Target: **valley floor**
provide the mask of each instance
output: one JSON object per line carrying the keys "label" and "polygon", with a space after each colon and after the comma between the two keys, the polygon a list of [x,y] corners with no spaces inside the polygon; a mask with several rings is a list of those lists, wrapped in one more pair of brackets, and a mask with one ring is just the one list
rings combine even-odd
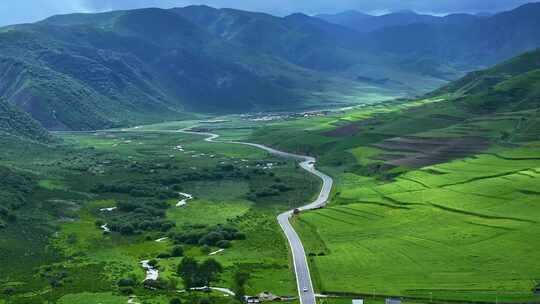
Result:
{"label": "valley floor", "polygon": [[[183,290],[183,283],[176,273],[176,267],[183,257],[164,256],[175,246],[174,237],[176,233],[213,229],[221,225],[233,227],[246,237],[234,240],[226,247],[184,244],[184,255],[203,260],[213,257],[224,266],[225,271],[214,285],[234,289],[233,276],[239,272],[249,273],[249,281],[245,288],[248,295],[268,291],[278,295],[292,296],[296,294],[296,283],[289,263],[286,242],[275,218],[280,212],[291,209],[299,203],[309,201],[317,192],[319,181],[297,166],[295,162],[272,156],[256,148],[227,144],[203,142],[203,136],[182,134],[162,126],[163,130],[137,130],[70,133],[57,134],[64,141],[63,147],[44,147],[45,152],[39,157],[19,153],[16,161],[5,160],[4,164],[20,172],[31,172],[35,174],[37,199],[29,203],[37,207],[33,215],[25,212],[17,222],[2,230],[2,248],[7,254],[2,256],[3,274],[0,284],[11,293],[7,303],[42,303],[45,299],[63,303],[127,303],[128,296],[119,294],[118,280],[131,277],[137,282],[142,282],[146,275],[140,261],[155,259],[159,262],[159,278],[166,285],[153,293],[138,283],[133,292],[137,300],[146,303],[166,303],[174,297],[190,298],[207,297],[203,294],[178,295],[177,290]],[[117,222],[122,226],[125,221],[136,227],[142,221],[157,221],[155,217],[139,219],[137,213],[128,213],[121,207],[123,202],[142,201],[153,204],[166,202],[166,212],[162,219],[174,226],[170,231],[155,229],[129,234],[114,229]],[[23,233],[32,217],[42,222],[42,244],[29,245],[32,240]],[[176,206],[183,197],[174,198],[165,189],[193,195],[193,199],[187,200],[185,206]],[[216,302],[232,302],[233,298],[215,290],[210,296]],[[123,188],[148,189],[151,193],[124,192]],[[23,255],[40,255],[31,263]],[[113,233],[104,233],[103,223],[111,227]],[[41,251],[50,252],[52,257],[41,256]]]}
{"label": "valley floor", "polygon": [[[295,222],[308,252],[316,285],[322,293],[377,298],[391,296],[439,301],[534,302],[539,300],[534,292],[540,272],[535,256],[540,245],[534,236],[540,234],[540,198],[538,188],[540,181],[540,118],[536,110],[472,117],[440,99],[422,101],[415,105],[381,105],[324,117],[273,123],[258,131],[252,136],[253,140],[273,144],[283,149],[296,150],[321,156],[321,169],[335,177],[336,186],[329,207],[300,215]],[[510,130],[511,139],[499,137],[503,130]]]}
{"label": "valley floor", "polygon": [[[293,221],[306,247],[316,291],[341,297],[319,299],[320,304],[349,303],[351,298],[362,297],[369,304],[381,303],[387,296],[401,296],[408,303],[459,301],[538,302],[532,291],[540,274],[536,253],[540,245],[535,236],[540,233],[539,215],[540,143],[537,138],[540,122],[537,112],[527,111],[477,117],[440,103],[444,98],[405,103],[383,104],[310,115],[278,117],[226,117],[198,123],[197,129],[219,133],[223,140],[246,140],[270,145],[286,151],[317,156],[322,170],[336,179],[329,208],[303,213]],[[274,157],[258,149],[235,145],[204,142],[203,137],[175,132],[197,122],[185,121],[106,131],[57,134],[63,141],[46,147],[3,137],[2,142],[13,149],[2,151],[0,167],[28,179],[32,195],[17,212],[17,220],[0,229],[3,272],[0,285],[4,291],[0,303],[127,303],[129,297],[117,283],[124,278],[133,278],[137,283],[129,292],[136,296],[131,302],[166,303],[177,296],[190,303],[206,297],[219,304],[236,301],[221,292],[178,294],[184,286],[175,269],[184,257],[169,255],[181,239],[226,228],[241,236],[221,247],[205,241],[182,243],[184,254],[202,261],[212,256],[226,268],[214,286],[235,289],[234,278],[238,272],[250,273],[245,289],[247,295],[267,291],[282,296],[297,294],[287,246],[274,216],[312,199],[320,187],[320,181],[300,169],[295,162]],[[140,284],[146,275],[140,261],[156,259],[163,285],[153,292]],[[501,130],[513,130],[510,136],[501,137]],[[104,233],[103,224],[111,228],[113,233]]]}

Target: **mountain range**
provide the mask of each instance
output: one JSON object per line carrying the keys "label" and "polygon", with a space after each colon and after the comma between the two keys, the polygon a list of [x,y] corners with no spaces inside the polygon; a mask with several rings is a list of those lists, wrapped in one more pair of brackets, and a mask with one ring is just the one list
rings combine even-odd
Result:
{"label": "mountain range", "polygon": [[328,22],[340,25],[361,32],[370,32],[390,27],[403,26],[420,23],[425,24],[461,24],[478,20],[484,18],[484,16],[464,13],[456,14],[451,14],[444,16],[436,16],[424,14],[419,14],[413,11],[407,10],[399,11],[378,16],[371,15],[352,10],[347,11],[335,14],[321,14],[314,16]]}
{"label": "mountain range", "polygon": [[37,23],[9,26],[0,29],[0,96],[16,109],[26,112],[44,127],[51,130],[86,130],[186,118],[193,112],[238,112],[293,109],[315,105],[328,106],[340,102],[346,94],[356,103],[365,102],[364,96],[383,91],[387,96],[420,95],[432,90],[473,70],[489,66],[540,46],[540,4],[529,4],[510,11],[489,17],[469,15],[454,15],[439,17],[402,12],[376,17],[350,12],[338,15],[309,16],[302,13],[279,17],[261,13],[197,6],[169,9],[143,9],[92,14],[75,14],[54,16]]}

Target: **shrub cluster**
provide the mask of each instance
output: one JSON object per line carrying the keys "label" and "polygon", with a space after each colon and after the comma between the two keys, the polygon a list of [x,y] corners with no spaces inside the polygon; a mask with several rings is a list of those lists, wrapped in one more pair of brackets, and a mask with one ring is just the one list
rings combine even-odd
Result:
{"label": "shrub cluster", "polygon": [[216,280],[219,273],[223,272],[223,268],[220,263],[213,259],[209,259],[201,263],[193,258],[189,257],[184,257],[177,268],[177,273],[183,280],[186,288],[190,288],[198,286],[210,286],[212,281]]}
{"label": "shrub cluster", "polygon": [[9,222],[13,222],[17,220],[17,217],[15,211],[28,203],[26,198],[33,188],[35,183],[31,178],[13,171],[4,167],[0,167],[0,180],[2,181],[0,184],[0,229],[5,228]]}
{"label": "shrub cluster", "polygon": [[166,252],[160,253],[156,256],[156,258],[163,259],[173,257],[180,257],[184,255],[184,252],[183,247],[179,246],[175,246],[170,252]]}
{"label": "shrub cluster", "polygon": [[[166,232],[175,226],[174,222],[165,219],[166,210],[169,206],[166,202],[149,199],[137,199],[139,200],[124,201],[117,204],[118,209],[103,215],[110,230],[126,235],[138,234],[147,231],[155,231]],[[102,225],[105,223],[104,219],[96,222],[97,227]]]}
{"label": "shrub cluster", "polygon": [[51,266],[49,265],[42,268],[39,273],[41,277],[48,281],[48,283],[52,286],[50,287],[57,288],[63,286],[65,282],[69,275],[67,270],[64,266],[58,265],[60,266]]}
{"label": "shrub cluster", "polygon": [[277,196],[281,194],[282,193],[287,192],[292,190],[294,189],[285,184],[281,183],[276,183],[266,188],[261,189],[256,191],[251,191],[248,195],[248,199],[253,200],[260,198],[275,196]]}
{"label": "shrub cluster", "polygon": [[175,198],[179,195],[174,191],[166,187],[162,187],[150,181],[127,181],[114,184],[105,184],[101,183],[95,186],[91,191],[95,193],[114,193],[127,194],[134,197],[157,197],[163,199]]}
{"label": "shrub cluster", "polygon": [[218,225],[212,227],[208,227],[201,225],[187,226],[186,232],[175,234],[172,235],[173,240],[177,243],[195,245],[199,245],[214,246],[222,248],[226,248],[230,247],[230,241],[235,240],[243,240],[247,237],[235,228],[230,226]]}

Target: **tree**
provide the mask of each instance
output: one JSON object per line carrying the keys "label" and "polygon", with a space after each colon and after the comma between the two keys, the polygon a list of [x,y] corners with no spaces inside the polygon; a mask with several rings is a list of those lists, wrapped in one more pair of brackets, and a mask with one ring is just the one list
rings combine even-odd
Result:
{"label": "tree", "polygon": [[207,245],[211,246],[222,240],[223,240],[223,235],[220,233],[213,231],[207,234],[200,239],[199,242],[200,245]]}
{"label": "tree", "polygon": [[206,298],[203,298],[199,300],[199,304],[211,304],[211,303],[210,299]]}
{"label": "tree", "polygon": [[171,252],[171,256],[174,257],[179,257],[183,256],[184,252],[183,249],[184,248],[180,246],[175,246],[172,250]]}
{"label": "tree", "polygon": [[170,300],[169,303],[170,304],[182,304],[181,300],[178,298],[174,298]]}
{"label": "tree", "polygon": [[212,251],[211,250],[210,246],[206,245],[205,245],[201,247],[201,252],[204,254],[208,254]]}
{"label": "tree", "polygon": [[215,280],[217,276],[219,273],[223,272],[223,268],[221,264],[214,259],[208,259],[201,264],[199,268],[199,276],[201,280],[205,285],[206,286],[210,286],[211,281]]}
{"label": "tree", "polygon": [[134,234],[135,230],[132,224],[127,224],[120,227],[120,233],[124,235],[130,235]]}
{"label": "tree", "polygon": [[168,280],[167,289],[173,292],[176,292],[178,284],[178,280],[175,278],[173,277]]}
{"label": "tree", "polygon": [[145,280],[143,283],[144,287],[150,289],[157,289],[161,290],[166,289],[167,285],[167,282],[161,278],[156,279],[158,280]]}
{"label": "tree", "polygon": [[132,287],[136,285],[136,281],[134,279],[130,278],[121,278],[117,283],[118,286],[121,287]]}
{"label": "tree", "polygon": [[246,272],[240,271],[239,271],[235,273],[234,277],[234,281],[236,285],[242,286],[246,284],[250,277],[250,274]]}
{"label": "tree", "polygon": [[506,141],[510,138],[511,134],[508,131],[504,130],[505,131],[501,131],[500,139],[504,141]]}
{"label": "tree", "polygon": [[132,287],[120,287],[119,290],[122,294],[126,295],[130,295],[134,293],[134,291]]}
{"label": "tree", "polygon": [[250,275],[249,273],[241,271],[239,271],[235,273],[234,278],[234,288],[235,296],[238,300],[242,301],[245,295],[245,285],[249,279]]}
{"label": "tree", "polygon": [[225,249],[230,247],[230,242],[227,240],[222,240],[218,242],[217,242],[216,246],[222,249]]}
{"label": "tree", "polygon": [[197,282],[197,275],[199,268],[198,262],[194,259],[190,257],[184,257],[178,267],[177,272],[179,276],[183,279],[185,287],[189,290],[190,288],[194,287]]}
{"label": "tree", "polygon": [[73,233],[72,233],[70,234],[69,234],[66,240],[67,243],[70,244],[76,244],[78,240],[77,235]]}
{"label": "tree", "polygon": [[16,290],[15,289],[11,287],[8,287],[3,290],[3,294],[7,296],[8,297],[13,296],[11,295],[15,294]]}

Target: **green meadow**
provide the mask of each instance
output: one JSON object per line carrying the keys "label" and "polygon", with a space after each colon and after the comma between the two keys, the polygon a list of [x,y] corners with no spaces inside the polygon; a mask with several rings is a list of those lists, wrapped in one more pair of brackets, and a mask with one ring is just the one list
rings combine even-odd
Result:
{"label": "green meadow", "polygon": [[[404,297],[404,303],[427,303],[434,301],[536,302],[532,291],[540,274],[536,261],[539,209],[540,143],[537,136],[540,126],[538,114],[533,111],[508,112],[482,116],[470,114],[441,97],[414,101],[401,100],[326,112],[309,116],[279,115],[269,120],[233,115],[199,120],[197,128],[221,134],[221,140],[242,140],[262,143],[289,151],[318,156],[320,169],[333,176],[335,183],[329,207],[299,215],[293,222],[304,242],[317,291],[340,297],[319,299],[320,303],[350,303],[351,298],[362,297],[369,303],[381,303],[387,295]],[[58,141],[45,145],[9,138],[0,139],[9,149],[0,152],[0,166],[25,180],[33,193],[24,208],[16,212],[17,220],[1,230],[0,246],[6,253],[0,260],[6,266],[6,274],[0,281],[5,303],[42,303],[47,300],[62,303],[126,303],[129,298],[116,283],[122,278],[133,278],[138,284],[129,292],[136,303],[166,303],[176,296],[189,303],[206,297],[217,303],[229,303],[232,299],[220,293],[177,293],[185,287],[175,271],[183,257],[158,257],[160,276],[166,284],[163,289],[152,291],[142,287],[145,272],[139,262],[169,253],[176,245],[173,236],[199,227],[230,226],[245,235],[245,240],[232,240],[229,247],[214,256],[225,268],[213,286],[234,288],[233,277],[237,272],[248,272],[250,277],[245,287],[248,295],[266,291],[281,295],[295,295],[296,286],[286,242],[276,221],[276,214],[311,200],[316,193],[320,182],[302,170],[292,161],[274,157],[258,149],[234,144],[205,142],[202,136],[184,134],[176,131],[193,125],[196,121],[182,121],[105,131],[56,133]],[[140,215],[100,211],[100,209],[120,206],[126,202],[164,207],[152,221],[173,227],[137,231],[132,234],[104,233],[98,224],[128,225]],[[435,152],[449,150],[447,142],[468,136],[490,143],[477,151],[455,156],[432,154],[396,142],[395,138],[412,138],[418,146],[437,138]],[[203,261],[220,247],[183,244],[184,255]],[[392,160],[436,158],[435,163],[421,166],[393,165]],[[175,207],[179,199],[175,191],[193,194],[185,207]],[[290,185],[282,193],[271,188],[277,184]],[[272,169],[263,169],[272,162]]]}
{"label": "green meadow", "polygon": [[[540,193],[537,188],[540,183],[540,143],[537,136],[540,119],[537,111],[508,112],[482,116],[469,114],[453,103],[445,103],[444,97],[410,103],[361,107],[323,116],[274,122],[254,132],[250,139],[294,151],[300,151],[318,156],[321,168],[335,178],[335,186],[329,207],[301,214],[294,223],[304,241],[316,287],[319,292],[337,295],[383,298],[387,296],[400,296],[411,301],[446,301],[535,302],[539,299],[533,294],[540,272],[535,256],[540,244],[535,237],[540,231]],[[467,136],[490,142],[483,150],[449,158],[438,151],[455,151],[444,143]],[[425,141],[435,139],[442,144],[425,153],[409,146],[393,147],[398,137],[412,139],[420,145]],[[435,164],[420,166],[392,165],[393,159],[406,159],[411,157],[436,158]]]}
{"label": "green meadow", "polygon": [[540,180],[540,156],[536,149],[530,152],[539,160],[501,160],[489,155],[426,168],[422,170],[408,172],[393,182],[382,185],[350,174],[347,186],[339,186],[331,208],[302,215],[295,223],[307,243],[307,251],[318,255],[311,258],[321,291],[369,294],[374,291],[378,294],[428,298],[430,294],[439,299],[480,299],[489,301],[498,295],[501,300],[524,299],[534,300],[531,291],[540,269],[536,263],[535,252],[539,245],[534,236],[540,232],[538,221],[539,211],[537,186]]}
{"label": "green meadow", "polygon": [[[132,278],[141,283],[146,275],[139,262],[171,251],[175,245],[172,239],[156,240],[198,226],[230,225],[245,235],[245,240],[235,240],[222,252],[212,256],[223,265],[224,271],[215,283],[217,287],[233,288],[233,275],[238,272],[247,272],[251,275],[246,285],[246,293],[253,294],[267,290],[279,295],[294,295],[296,285],[289,263],[288,248],[276,220],[277,214],[311,198],[317,193],[318,181],[302,170],[292,161],[274,157],[258,149],[237,145],[205,142],[202,136],[184,134],[176,132],[177,123],[151,130],[140,130],[58,133],[60,141],[49,146],[37,146],[32,149],[43,149],[42,157],[37,158],[24,151],[4,151],[1,164],[32,178],[35,195],[29,208],[34,208],[33,214],[27,212],[14,223],[1,230],[2,236],[0,246],[9,252],[0,258],[7,272],[0,281],[3,290],[9,290],[8,303],[41,303],[46,300],[61,303],[126,303],[129,296],[120,292],[116,283],[123,278]],[[97,223],[115,219],[112,215],[117,211],[106,212],[99,209],[115,207],[120,203],[140,200],[140,195],[153,195],[152,200],[168,205],[163,220],[175,224],[169,232],[153,230],[126,236],[116,232],[105,234]],[[184,288],[182,281],[176,274],[176,268],[183,257],[158,258],[160,277],[168,284],[164,290],[150,291],[139,285],[132,292],[135,302],[165,303],[176,296],[190,302],[208,296],[216,303],[232,301],[221,293],[203,294],[177,293]],[[155,194],[95,192],[96,187],[103,183],[155,190]],[[196,245],[183,245],[185,256],[190,256],[202,261],[209,258],[209,252],[218,251],[218,247],[205,248]],[[176,207],[178,199],[166,197],[168,187],[194,195],[185,207]],[[268,188],[277,183],[285,183],[291,186],[285,192],[262,196],[257,191]],[[27,222],[41,223],[30,230]],[[27,254],[34,258],[19,259],[15,257]],[[270,170],[262,168],[269,163],[275,164]],[[170,180],[175,183],[169,187],[162,184]]]}

